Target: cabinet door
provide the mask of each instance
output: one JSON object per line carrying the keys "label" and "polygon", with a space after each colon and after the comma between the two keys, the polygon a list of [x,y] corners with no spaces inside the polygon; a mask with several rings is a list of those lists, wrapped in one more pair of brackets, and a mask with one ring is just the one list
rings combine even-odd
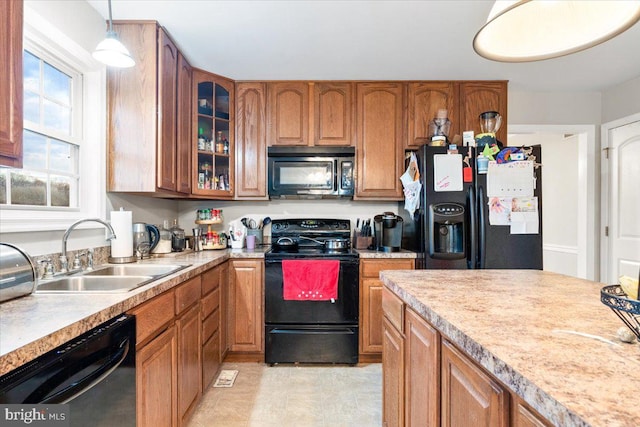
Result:
{"label": "cabinet door", "polygon": [[156,153],[157,157],[157,187],[169,191],[177,191],[177,167],[176,160],[177,156],[176,143],[176,111],[178,52],[177,47],[161,27],[158,32],[158,136]]}
{"label": "cabinet door", "polygon": [[0,166],[22,167],[23,89],[23,55],[22,51],[23,29],[23,1],[5,1],[0,3],[0,55],[1,59],[0,64],[0,109]]}
{"label": "cabinet door", "polygon": [[196,406],[200,397],[201,387],[201,342],[200,307],[196,304],[176,321],[178,349],[178,370],[177,374],[178,384],[178,415],[181,421],[181,426],[187,420]]}
{"label": "cabinet door", "polygon": [[451,126],[448,139],[452,139],[454,135],[460,133],[458,123],[458,106],[456,102],[457,98],[455,94],[456,87],[453,82],[417,82],[408,84],[408,134],[406,140],[406,149],[416,149],[420,146],[429,142],[429,122],[436,117],[438,109],[446,109],[448,112],[448,117],[451,122]]}
{"label": "cabinet door", "polygon": [[223,361],[229,349],[229,329],[230,319],[229,312],[230,308],[229,293],[230,293],[229,286],[229,262],[226,262],[220,266],[220,309],[219,307],[220,315],[220,325],[219,329],[220,333],[220,361]]}
{"label": "cabinet door", "polygon": [[203,357],[202,374],[202,381],[203,393],[213,381],[221,365],[221,360],[219,351],[220,349],[220,332],[216,331],[204,344],[202,348]]}
{"label": "cabinet door", "polygon": [[467,357],[446,340],[442,340],[441,353],[442,402],[441,415],[443,427],[461,427],[475,425],[498,427],[507,427],[509,423],[509,393],[479,368]]}
{"label": "cabinet door", "polygon": [[464,82],[460,83],[459,91],[460,113],[461,114],[460,121],[462,127],[461,131],[469,130],[473,130],[476,135],[481,133],[479,120],[479,116],[482,112],[489,111],[498,111],[502,117],[502,124],[496,136],[506,147],[507,143],[507,81],[478,81],[476,82]]}
{"label": "cabinet door", "polygon": [[188,195],[191,191],[191,159],[192,135],[192,93],[191,89],[192,79],[192,68],[184,56],[178,52],[177,98],[177,136],[176,140],[177,160],[177,191]]}
{"label": "cabinet door", "polygon": [[313,141],[315,145],[346,146],[350,146],[354,145],[353,133],[353,117],[354,113],[353,102],[353,83],[327,82],[319,82],[313,84],[314,101],[313,105],[314,109],[314,136]]}
{"label": "cabinet door", "polygon": [[400,427],[404,425],[404,352],[403,337],[400,332],[396,330],[388,320],[384,317],[383,322],[383,427]]}
{"label": "cabinet door", "polygon": [[522,399],[514,395],[514,406],[511,427],[549,427],[553,425],[534,410],[529,407]]}
{"label": "cabinet door", "polygon": [[267,116],[268,124],[269,146],[285,145],[302,146],[309,145],[309,84],[306,82],[273,82],[268,84],[268,105]]}
{"label": "cabinet door", "polygon": [[266,120],[266,91],[264,83],[237,83],[236,88],[236,188],[235,194],[236,199],[268,199],[267,191]]}
{"label": "cabinet door", "polygon": [[405,426],[439,426],[440,385],[439,333],[411,309],[406,309],[405,316]]}
{"label": "cabinet door", "polygon": [[230,350],[244,352],[263,352],[264,345],[263,340],[264,323],[263,308],[263,297],[264,269],[262,260],[232,260],[230,270],[230,329]]}
{"label": "cabinet door", "polygon": [[194,112],[193,126],[192,189],[193,194],[210,196],[217,199],[232,199],[235,185],[234,180],[234,139],[235,131],[233,122],[235,87],[231,80],[201,70],[195,69],[193,73],[193,90]]}
{"label": "cabinet door", "polygon": [[358,83],[357,88],[357,143],[356,147],[357,165],[357,177],[356,198],[363,199],[372,198],[379,199],[398,200],[402,199],[402,188],[399,178],[403,171],[404,164],[403,135],[403,100],[404,86],[399,83]]}
{"label": "cabinet door", "polygon": [[379,354],[382,352],[382,293],[383,286],[379,279],[369,278],[362,279],[361,294],[361,333],[360,352],[364,354],[370,353]]}
{"label": "cabinet door", "polygon": [[178,425],[177,408],[177,344],[175,328],[172,326],[136,353],[137,423],[137,427],[162,427],[166,426],[173,427]]}
{"label": "cabinet door", "polygon": [[107,191],[122,192],[155,192],[157,188],[156,170],[158,89],[157,25],[153,23],[115,23],[113,27],[121,42],[126,45],[136,61],[136,67],[124,69],[107,68],[108,95],[107,100]]}

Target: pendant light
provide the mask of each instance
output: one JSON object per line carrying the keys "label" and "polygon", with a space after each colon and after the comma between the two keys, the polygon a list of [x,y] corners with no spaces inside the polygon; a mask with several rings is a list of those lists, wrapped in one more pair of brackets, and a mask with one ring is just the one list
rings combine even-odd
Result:
{"label": "pendant light", "polygon": [[111,0],[108,0],[109,19],[108,24],[108,30],[105,39],[98,44],[95,50],[92,54],[93,58],[109,66],[121,68],[127,68],[135,66],[135,62],[127,49],[118,39],[117,35],[113,30],[111,4]]}
{"label": "pendant light", "polygon": [[503,62],[523,62],[543,60],[562,56],[584,50],[609,40],[633,26],[640,18],[640,1],[591,1],[580,0],[576,1],[556,0],[520,0],[518,1],[496,1],[485,24],[476,35],[473,41],[474,50],[480,55],[488,59]]}

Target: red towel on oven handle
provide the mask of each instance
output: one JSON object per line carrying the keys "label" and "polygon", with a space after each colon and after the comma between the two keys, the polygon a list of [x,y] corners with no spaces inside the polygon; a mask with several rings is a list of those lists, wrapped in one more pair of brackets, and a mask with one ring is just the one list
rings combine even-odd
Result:
{"label": "red towel on oven handle", "polygon": [[282,260],[283,284],[283,294],[284,300],[315,301],[324,301],[337,299],[338,295],[338,284],[340,264],[340,260]]}

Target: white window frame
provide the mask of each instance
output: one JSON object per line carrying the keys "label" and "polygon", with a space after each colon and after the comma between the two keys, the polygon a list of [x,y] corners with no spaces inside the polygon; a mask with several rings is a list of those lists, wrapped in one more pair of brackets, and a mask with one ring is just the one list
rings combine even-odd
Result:
{"label": "white window frame", "polygon": [[[64,230],[74,222],[82,218],[95,217],[105,219],[106,205],[105,123],[106,119],[106,69],[92,58],[91,53],[76,43],[46,20],[29,8],[25,6],[24,17],[24,45],[26,49],[35,45],[34,54],[44,51],[63,61],[82,75],[82,94],[78,95],[83,111],[81,124],[74,123],[72,131],[74,140],[80,142],[78,170],[80,176],[79,185],[79,208],[7,206],[2,206],[0,216],[0,233],[53,230]],[[82,129],[82,136],[77,133],[78,129]]]}

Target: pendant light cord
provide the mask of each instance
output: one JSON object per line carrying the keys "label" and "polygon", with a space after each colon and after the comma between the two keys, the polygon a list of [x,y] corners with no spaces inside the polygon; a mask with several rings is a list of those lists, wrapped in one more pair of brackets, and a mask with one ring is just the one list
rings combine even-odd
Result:
{"label": "pendant light cord", "polygon": [[109,33],[113,33],[112,15],[112,11],[111,0],[108,0],[108,4],[109,20],[109,26],[108,31]]}

